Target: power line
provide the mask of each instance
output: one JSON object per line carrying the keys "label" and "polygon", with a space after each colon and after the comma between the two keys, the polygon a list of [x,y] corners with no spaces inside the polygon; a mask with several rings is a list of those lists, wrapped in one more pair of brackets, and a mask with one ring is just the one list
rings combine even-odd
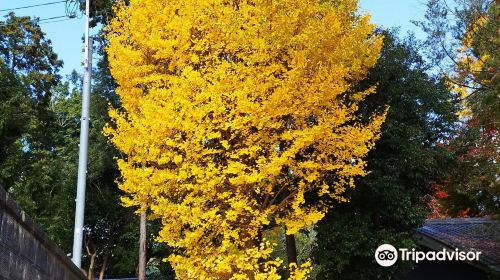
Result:
{"label": "power line", "polygon": [[56,20],[50,21],[46,21],[39,23],[40,25],[45,24],[54,23],[59,22],[66,21],[74,19],[75,18],[65,18],[67,19]]}
{"label": "power line", "polygon": [[64,15],[63,16],[59,16],[51,17],[42,19],[34,20],[38,22],[42,22],[44,21],[58,19],[62,18],[66,18],[68,16]]}
{"label": "power line", "polygon": [[[35,19],[30,19],[29,22],[38,24],[42,24],[54,22],[64,21],[72,19],[74,19],[75,18],[70,18],[65,15],[61,15],[63,16],[58,16],[40,19],[34,18]],[[5,23],[0,21],[0,27],[3,27],[13,25],[22,24],[22,22],[11,22]]]}
{"label": "power line", "polygon": [[24,9],[35,7],[51,5],[66,2],[66,0],[65,0],[61,1],[50,2],[46,3],[27,6],[12,8],[8,9],[4,9],[0,10],[0,12],[10,11]]}

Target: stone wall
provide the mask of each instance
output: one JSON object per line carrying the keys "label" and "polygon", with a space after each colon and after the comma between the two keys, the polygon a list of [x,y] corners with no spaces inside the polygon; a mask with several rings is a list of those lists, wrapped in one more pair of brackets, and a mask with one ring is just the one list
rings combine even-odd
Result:
{"label": "stone wall", "polygon": [[0,186],[0,280],[8,279],[11,280],[81,280],[86,279],[81,272],[52,240],[51,241],[35,222],[24,213],[16,204],[4,189]]}

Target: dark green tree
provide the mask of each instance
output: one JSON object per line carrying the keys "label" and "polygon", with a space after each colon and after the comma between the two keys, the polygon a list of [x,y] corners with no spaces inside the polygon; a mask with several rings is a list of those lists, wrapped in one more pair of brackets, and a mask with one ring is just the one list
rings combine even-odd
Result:
{"label": "dark green tree", "polygon": [[414,39],[399,40],[394,33],[385,32],[384,46],[379,61],[361,86],[377,85],[377,93],[369,96],[361,109],[364,115],[369,116],[375,111],[382,110],[388,105],[389,109],[386,121],[382,128],[382,136],[367,158],[369,174],[357,181],[356,188],[349,194],[350,202],[334,206],[327,216],[317,227],[317,246],[313,255],[316,263],[320,265],[318,279],[397,279],[409,268],[407,264],[400,262],[390,268],[381,267],[375,262],[374,253],[379,245],[386,243],[399,247],[413,248],[412,233],[424,220],[429,213],[427,197],[434,192],[433,185],[441,179],[450,158],[447,150],[443,148],[441,143],[449,136],[453,129],[457,107],[454,97],[443,81],[434,79],[426,74],[427,67],[418,53]]}
{"label": "dark green tree", "polygon": [[4,186],[10,186],[16,179],[17,172],[22,165],[19,159],[22,155],[22,144],[20,140],[23,133],[27,130],[29,119],[29,113],[31,109],[26,99],[27,92],[16,75],[9,70],[3,60],[4,59],[0,59],[0,185]]}
{"label": "dark green tree", "polygon": [[[6,112],[10,111],[14,115],[2,115],[2,123],[7,124],[10,129],[2,133],[10,139],[11,144],[9,148],[0,159],[0,165],[3,166],[0,180],[4,186],[14,197],[23,209],[33,216],[56,242],[63,244],[67,242],[60,231],[65,231],[64,224],[68,221],[70,208],[66,207],[66,200],[71,197],[65,188],[61,188],[59,184],[59,170],[63,167],[57,149],[58,142],[57,127],[54,123],[55,117],[49,106],[52,96],[52,91],[59,82],[60,78],[58,72],[62,64],[53,50],[50,41],[45,36],[37,22],[28,17],[18,17],[11,13],[6,16],[6,21],[0,22],[0,60],[6,63],[2,70],[2,78],[15,77],[15,81],[7,81],[5,88],[9,93],[1,97],[9,99],[9,95],[15,94],[15,98],[2,104]],[[11,91],[8,87],[21,89]]]}

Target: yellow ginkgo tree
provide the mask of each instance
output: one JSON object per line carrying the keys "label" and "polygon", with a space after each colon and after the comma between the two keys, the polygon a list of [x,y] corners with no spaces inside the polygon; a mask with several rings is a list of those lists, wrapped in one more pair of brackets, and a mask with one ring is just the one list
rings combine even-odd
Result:
{"label": "yellow ginkgo tree", "polygon": [[[376,62],[382,43],[367,15],[359,14],[357,0],[199,0],[131,0],[129,4],[116,7],[116,17],[108,28],[108,53],[112,74],[118,85],[117,92],[121,99],[122,108],[109,111],[114,123],[105,130],[115,144],[127,157],[117,160],[122,174],[121,189],[129,195],[123,201],[128,206],[148,205],[153,218],[161,219],[163,226],[158,239],[176,250],[168,259],[180,279],[281,279],[277,271],[283,261],[269,257],[274,245],[262,238],[263,229],[284,225],[289,235],[319,221],[326,213],[329,200],[342,201],[345,189],[353,186],[353,177],[365,175],[363,158],[373,146],[385,114],[375,115],[369,120],[360,121],[357,113],[360,102],[375,89],[359,92],[355,91],[354,86]],[[291,279],[305,278],[311,263],[301,265],[291,264]]]}

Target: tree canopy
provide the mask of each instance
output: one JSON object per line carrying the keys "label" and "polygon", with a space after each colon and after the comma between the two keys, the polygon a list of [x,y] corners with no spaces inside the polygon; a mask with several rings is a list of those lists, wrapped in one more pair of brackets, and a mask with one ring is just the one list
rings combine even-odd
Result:
{"label": "tree canopy", "polygon": [[[368,15],[358,15],[357,1],[200,1],[196,6],[187,1],[131,1],[129,6],[119,6],[116,18],[110,24],[108,55],[112,73],[118,85],[117,92],[121,99],[122,109],[109,111],[115,123],[106,130],[113,142],[128,157],[117,160],[123,180],[119,187],[130,195],[123,201],[130,206],[146,203],[154,216],[162,219],[163,226],[158,239],[177,249],[168,259],[181,279],[195,278],[276,279],[281,260],[268,258],[274,246],[260,237],[265,227],[286,226],[289,235],[320,220],[326,212],[329,200],[344,200],[342,193],[353,185],[353,177],[365,174],[363,158],[373,145],[384,117],[383,111],[362,121],[357,114],[360,102],[374,90],[373,86],[358,92],[353,87],[376,62],[381,45],[381,36],[375,35]],[[291,263],[292,277],[302,278],[310,263],[305,263],[300,269]]]}

